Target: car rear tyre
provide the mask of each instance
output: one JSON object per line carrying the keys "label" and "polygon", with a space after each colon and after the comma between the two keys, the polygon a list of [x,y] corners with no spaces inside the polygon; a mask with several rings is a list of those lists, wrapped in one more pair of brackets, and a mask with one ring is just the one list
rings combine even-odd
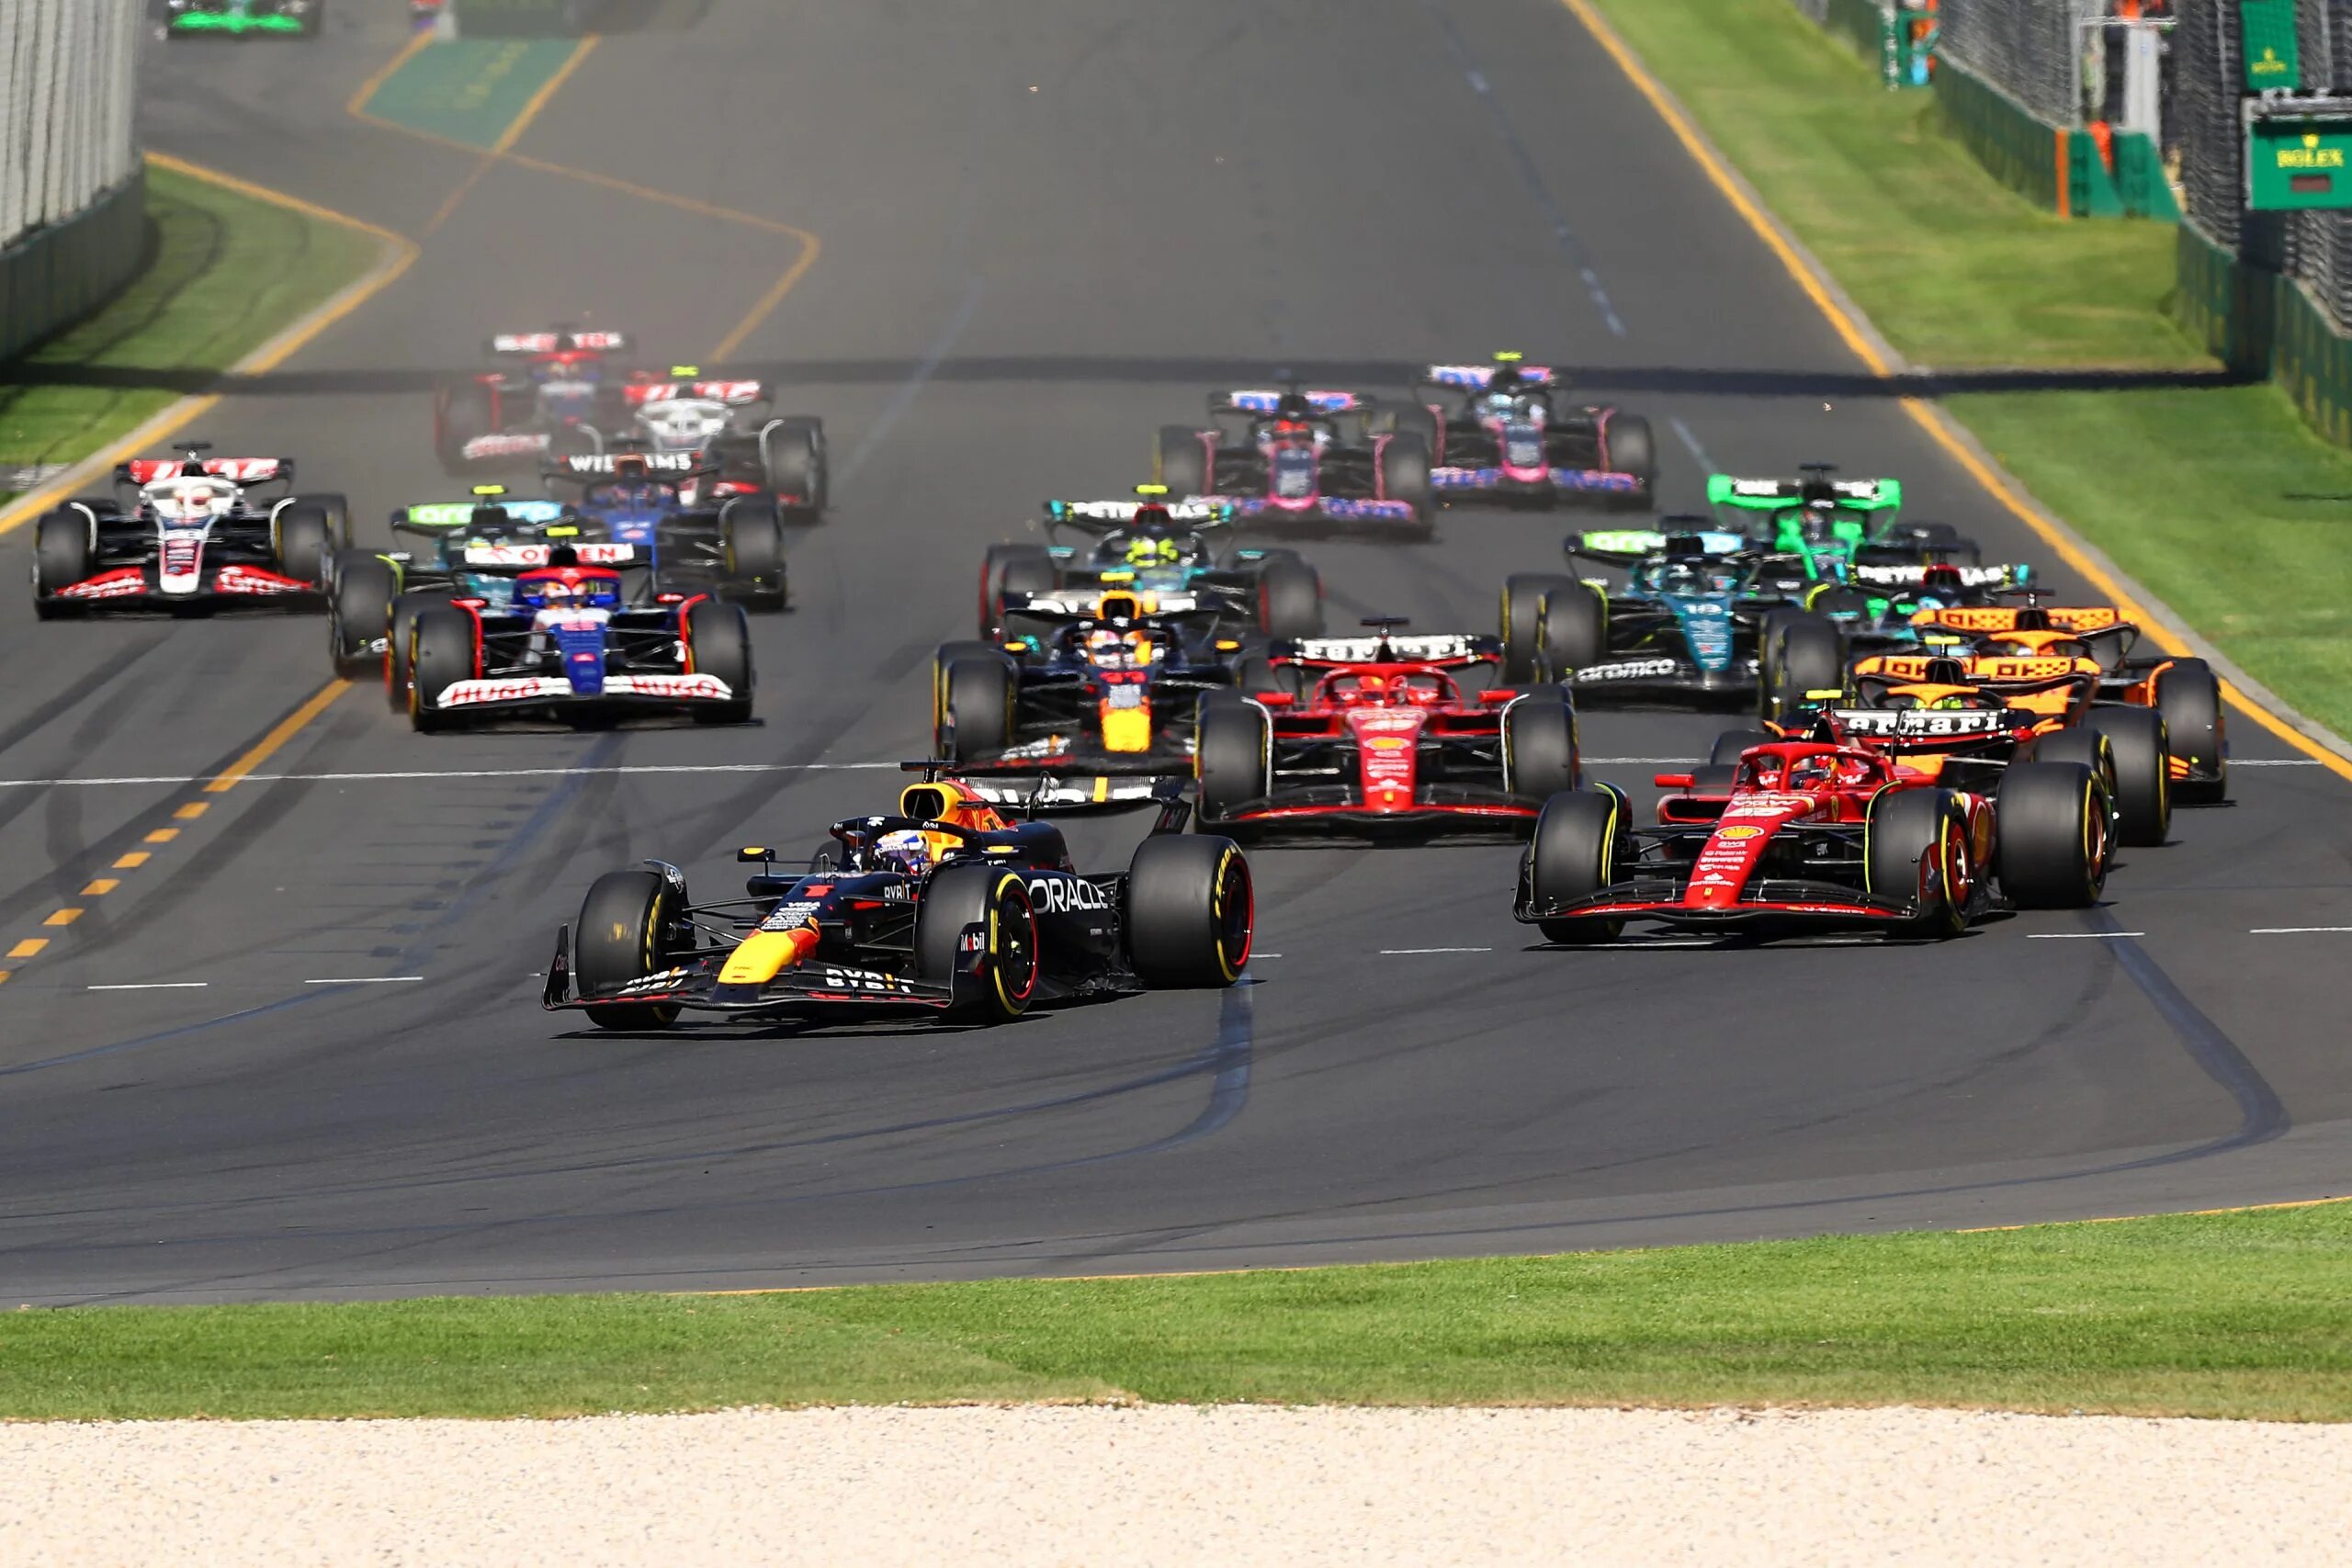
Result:
{"label": "car rear tyre", "polygon": [[1577,717],[1569,693],[1556,685],[1538,685],[1506,706],[1501,725],[1505,789],[1513,795],[1547,800],[1557,794],[1576,790],[1581,780]]}
{"label": "car rear tyre", "polygon": [[1270,637],[1290,639],[1321,637],[1324,630],[1323,589],[1317,570],[1302,559],[1292,557],[1269,560],[1261,570],[1258,585],[1259,627]]}
{"label": "car rear tyre", "polygon": [[1004,637],[1007,605],[1033,594],[1050,594],[1060,587],[1059,570],[1046,547],[1029,544],[1001,544],[989,547],[984,556],[980,577],[978,636],[992,642]]}
{"label": "car rear tyre", "polygon": [[1171,500],[1210,493],[1209,453],[1207,444],[1200,434],[1188,426],[1160,426],[1156,437],[1154,465],[1155,480],[1165,487]]}
{"label": "car rear tyre", "polygon": [[[649,869],[609,872],[593,884],[583,902],[574,934],[574,976],[582,998],[610,993],[668,966],[684,900],[667,878]],[[588,1007],[590,1021],[607,1030],[636,1031],[669,1029],[681,1010],[673,1003],[609,1003]]]}
{"label": "car rear tyre", "polygon": [[713,676],[726,683],[732,694],[725,703],[696,703],[693,709],[694,720],[704,725],[749,723],[753,712],[754,682],[751,636],[747,618],[741,605],[714,599],[704,599],[689,606],[684,626],[690,672]]}
{"label": "car rear tyre", "polygon": [[1425,536],[1430,530],[1433,517],[1433,492],[1430,477],[1431,451],[1430,444],[1418,434],[1400,433],[1390,437],[1376,454],[1381,494],[1386,500],[1405,502],[1411,507],[1413,521]]}
{"label": "car rear tyre", "polygon": [[1246,964],[1254,933],[1254,896],[1250,869],[1239,846],[1229,839],[1207,835],[1153,835],[1140,842],[1132,859],[1125,888],[1125,932],[1130,962],[1137,978],[1151,988],[1221,987],[1235,983]]}
{"label": "car rear tyre", "polygon": [[383,656],[372,650],[373,642],[389,635],[390,609],[399,586],[391,565],[380,557],[363,551],[345,551],[338,558],[329,604],[330,649],[335,672],[344,679],[359,680],[380,669]]}
{"label": "car rear tyre", "polygon": [[91,575],[92,562],[89,522],[79,511],[62,507],[41,517],[35,538],[34,581],[36,611],[40,619],[55,619],[74,610],[71,602],[60,602],[53,597],[59,590],[86,580]]}
{"label": "car rear tyre", "polygon": [[286,576],[324,590],[328,578],[328,566],[334,545],[334,529],[328,512],[321,506],[299,502],[279,508],[274,520],[275,553],[278,570]]}
{"label": "car rear tyre", "polygon": [[820,430],[814,421],[779,420],[763,431],[759,440],[763,476],[773,501],[809,513],[820,511],[827,502]]}
{"label": "car rear tyre", "polygon": [[351,511],[347,496],[334,491],[300,495],[295,498],[298,503],[314,506],[326,515],[330,529],[330,553],[350,547],[352,535]]}
{"label": "car rear tyre", "polygon": [[1520,573],[1508,576],[1502,591],[1499,632],[1504,647],[1503,681],[1519,684],[1535,679],[1544,626],[1544,610],[1546,595],[1577,587],[1576,580],[1557,574]]}
{"label": "car rear tyre", "polygon": [[[2174,785],[2174,798],[2187,804],[2216,804],[2226,797],[2225,729],[2219,681],[2204,660],[2184,659],[2159,671],[2154,678],[2154,705],[2164,718],[2169,753],[2190,771]],[[2213,775],[2197,779],[2199,771]]]}
{"label": "car rear tyre", "polygon": [[989,645],[953,644],[944,646],[935,657],[935,739],[941,756],[962,761],[979,761],[997,758],[1011,743],[1016,674],[1012,660]]}
{"label": "car rear tyre", "polygon": [[414,730],[432,733],[447,728],[452,721],[441,705],[450,687],[473,677],[479,660],[479,628],[473,615],[453,606],[433,606],[423,609],[413,618],[410,637],[410,676],[407,705]]}
{"label": "car rear tyre", "polygon": [[[918,975],[927,981],[951,984],[956,995],[944,1015],[950,1021],[994,1024],[1021,1017],[1036,993],[1041,966],[1037,921],[1024,880],[1019,873],[996,865],[954,865],[934,873],[924,888],[917,918],[914,940]],[[983,927],[982,952],[978,973],[964,973],[959,965],[961,939],[967,927]]]}
{"label": "car rear tyre", "polygon": [[1643,500],[1654,490],[1657,464],[1654,440],[1649,423],[1645,418],[1620,413],[1611,416],[1602,435],[1602,456],[1605,466],[1611,471],[1632,473],[1639,478]]}
{"label": "car rear tyre", "polygon": [[2075,761],[2039,761],[2013,763],[2003,772],[1996,799],[1997,874],[2004,895],[2021,908],[2084,908],[2097,902],[2103,888],[2109,859],[2109,808],[2104,782],[2092,767]]}
{"label": "car rear tyre", "polygon": [[1977,869],[1973,863],[1965,810],[1954,795],[1940,789],[1883,790],[1871,800],[1866,829],[1865,874],[1867,889],[1875,896],[1905,899],[1917,911],[1907,929],[1921,936],[1957,936],[1967,925]]}
{"label": "car rear tyre", "polygon": [[727,502],[720,512],[720,534],[729,590],[746,608],[765,611],[783,610],[788,600],[788,577],[782,521],[775,502],[737,498]]}
{"label": "car rear tyre", "polygon": [[[1542,909],[1592,897],[1618,881],[1618,853],[1626,802],[1610,789],[1577,789],[1553,795],[1543,807],[1521,863],[1522,886],[1532,907]],[[1623,920],[1589,919],[1540,919],[1536,922],[1547,942],[1578,944],[1611,942],[1623,932]]]}
{"label": "car rear tyre", "polygon": [[1606,658],[1608,640],[1608,605],[1600,592],[1587,584],[1573,580],[1545,594],[1539,606],[1536,675],[1545,680],[1559,680],[1575,671],[1601,663]]}
{"label": "car rear tyre", "polygon": [[1236,812],[1270,794],[1270,728],[1265,709],[1238,694],[1205,693],[1199,703],[1195,758],[1199,816],[1204,825],[1230,822]]}
{"label": "car rear tyre", "polygon": [[2097,709],[2086,722],[2107,739],[2114,758],[2118,836],[2122,843],[2142,847],[2162,845],[2168,836],[2171,810],[2168,743],[2163,716],[2152,708]]}
{"label": "car rear tyre", "polygon": [[1764,673],[1763,718],[1781,721],[1805,703],[1807,693],[1814,690],[1842,690],[1846,678],[1845,644],[1835,625],[1817,615],[1801,614],[1780,616],[1770,628],[1775,646]]}

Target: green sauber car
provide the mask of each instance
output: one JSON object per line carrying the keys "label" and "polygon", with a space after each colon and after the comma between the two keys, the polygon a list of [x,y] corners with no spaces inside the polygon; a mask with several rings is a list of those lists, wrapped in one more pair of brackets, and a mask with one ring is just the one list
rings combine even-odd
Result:
{"label": "green sauber car", "polygon": [[251,36],[315,37],[319,29],[324,0],[151,0],[150,15],[157,38],[208,36],[240,38]]}
{"label": "green sauber car", "polygon": [[1709,503],[1762,549],[1793,558],[1814,581],[1849,581],[1858,564],[1897,565],[1934,559],[1977,561],[1981,554],[1977,546],[1949,524],[1900,522],[1904,488],[1896,479],[1838,480],[1829,464],[1801,465],[1799,479],[1748,479],[1715,474],[1708,481]]}

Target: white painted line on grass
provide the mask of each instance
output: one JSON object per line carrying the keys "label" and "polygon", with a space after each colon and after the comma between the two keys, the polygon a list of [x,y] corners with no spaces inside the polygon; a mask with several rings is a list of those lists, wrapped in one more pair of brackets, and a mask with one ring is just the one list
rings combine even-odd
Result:
{"label": "white painted line on grass", "polygon": [[2144,937],[2147,933],[2143,931],[2043,933],[2028,933],[2028,940],[2108,940],[2124,938]]}
{"label": "white painted line on grass", "polygon": [[2280,928],[2251,928],[2248,934],[2288,934],[2344,933],[2352,932],[2352,926],[2315,926],[2312,927]]}
{"label": "white painted line on grass", "polygon": [[417,976],[396,976],[314,978],[304,980],[303,984],[311,986],[422,983],[424,977]]}
{"label": "white painted line on grass", "polygon": [[187,988],[206,988],[209,982],[172,982],[168,983],[130,983],[91,985],[85,988],[92,991],[124,991]]}
{"label": "white painted line on grass", "polygon": [[1422,955],[1492,953],[1494,949],[1490,947],[1435,947],[1430,948],[1395,950],[1378,950],[1381,956]]}

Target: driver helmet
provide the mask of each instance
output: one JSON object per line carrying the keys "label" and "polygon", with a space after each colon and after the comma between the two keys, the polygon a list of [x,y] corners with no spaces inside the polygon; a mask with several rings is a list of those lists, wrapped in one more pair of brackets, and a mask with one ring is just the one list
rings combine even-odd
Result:
{"label": "driver helmet", "polygon": [[1923,574],[1921,587],[1924,593],[1956,596],[1964,590],[1964,581],[1959,567],[1948,562],[1937,562],[1928,565]]}
{"label": "driver helmet", "polygon": [[1315,410],[1309,400],[1301,393],[1290,392],[1283,395],[1278,400],[1274,411],[1277,420],[1286,424],[1298,424],[1307,423],[1314,417]]}
{"label": "driver helmet", "polygon": [[1125,555],[1125,563],[1131,567],[1146,567],[1181,564],[1182,553],[1179,541],[1170,536],[1141,536],[1129,539]]}
{"label": "driver helmet", "polygon": [[897,872],[911,876],[922,876],[932,868],[933,858],[929,843],[923,832],[913,829],[899,829],[883,834],[876,842],[874,853],[876,865],[885,870]]}
{"label": "driver helmet", "polygon": [[1148,668],[1153,660],[1154,651],[1150,635],[1142,629],[1121,630],[1110,627],[1100,627],[1087,634],[1085,647],[1088,661],[1097,669],[1114,671],[1131,671]]}

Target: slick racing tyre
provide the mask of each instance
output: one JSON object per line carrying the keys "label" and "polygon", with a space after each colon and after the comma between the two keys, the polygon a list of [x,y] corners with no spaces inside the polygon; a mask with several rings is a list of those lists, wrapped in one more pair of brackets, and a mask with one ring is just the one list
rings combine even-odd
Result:
{"label": "slick racing tyre", "polygon": [[1434,496],[1430,477],[1431,455],[1430,444],[1418,434],[1400,433],[1389,438],[1376,455],[1380,495],[1386,500],[1406,502],[1411,508],[1414,524],[1424,538],[1433,531]]}
{"label": "slick racing tyre", "polygon": [[1322,587],[1317,570],[1296,556],[1283,556],[1265,561],[1258,580],[1258,615],[1260,629],[1272,638],[1294,639],[1321,637],[1325,628]]}
{"label": "slick racing tyre", "polygon": [[351,510],[347,497],[340,493],[322,492],[294,497],[295,502],[316,507],[327,516],[330,532],[330,555],[350,546],[352,534]]}
{"label": "slick racing tyre", "polygon": [[2013,761],[2003,773],[1996,799],[1997,877],[2004,894],[2019,908],[2086,908],[2097,903],[2103,888],[2109,861],[2111,816],[2105,783],[2090,766],[2075,761]]}
{"label": "slick racing tyre", "polygon": [[[951,865],[934,873],[922,893],[914,935],[917,974],[925,981],[950,983],[956,995],[944,1016],[949,1021],[992,1024],[1009,1021],[1024,1013],[1037,988],[1041,967],[1038,925],[1025,883],[1019,873],[1000,865]],[[977,925],[984,929],[978,973],[964,972],[959,964],[961,940],[967,928]]]}
{"label": "slick racing tyre", "polygon": [[783,610],[788,600],[788,583],[782,522],[775,502],[739,497],[729,501],[720,511],[719,526],[729,593],[748,609],[768,612]]}
{"label": "slick racing tyre", "polygon": [[[1499,633],[1504,648],[1503,681],[1517,684],[1536,679],[1544,622],[1544,605],[1547,595],[1580,587],[1574,579],[1556,574],[1520,573],[1509,576],[1502,590]],[[1544,673],[1555,676],[1566,671],[1552,671]]]}
{"label": "slick racing tyre", "polygon": [[36,613],[44,621],[71,614],[76,606],[52,597],[59,590],[82,581],[91,575],[90,524],[82,513],[70,507],[61,507],[41,517],[35,538],[33,580]]}
{"label": "slick racing tyre", "polygon": [[1609,418],[1600,438],[1603,467],[1612,471],[1633,473],[1641,484],[1636,495],[1628,499],[1628,505],[1645,505],[1654,491],[1657,467],[1653,436],[1647,419],[1616,412]]}
{"label": "slick racing tyre", "polygon": [[1541,800],[1577,788],[1581,779],[1577,717],[1568,691],[1557,685],[1536,685],[1506,706],[1501,717],[1504,787],[1511,795]]}
{"label": "slick racing tyre", "polygon": [[1810,690],[1843,690],[1846,679],[1845,645],[1836,626],[1822,616],[1803,613],[1784,613],[1768,620],[1758,669],[1762,688],[1759,716],[1769,721],[1781,721],[1805,704]]}
{"label": "slick racing tyre", "polygon": [[751,636],[745,613],[741,605],[713,599],[703,599],[689,607],[684,625],[689,672],[712,675],[726,683],[733,696],[725,703],[696,702],[692,711],[695,723],[707,725],[749,723],[752,716],[754,686]]}
{"label": "slick racing tyre", "polygon": [[1059,570],[1046,547],[1028,544],[1001,544],[989,547],[983,558],[979,588],[978,636],[992,644],[1005,637],[1007,604],[1021,603],[1027,595],[1053,593],[1060,585]]}
{"label": "slick racing tyre", "polygon": [[991,645],[965,643],[944,645],[934,658],[935,692],[934,733],[938,755],[959,761],[978,761],[995,759],[1011,744],[1017,679],[1012,660]]}
{"label": "slick racing tyre", "polygon": [[373,644],[389,634],[390,606],[397,592],[397,578],[390,562],[371,553],[355,550],[339,555],[329,599],[330,651],[335,671],[345,679],[360,680],[379,670],[384,655],[374,650]]}
{"label": "slick racing tyre", "polygon": [[797,417],[775,421],[765,427],[759,437],[762,469],[772,500],[810,515],[821,512],[829,501],[822,426],[816,419]]}
{"label": "slick racing tyre", "polygon": [[[1521,863],[1521,893],[1528,905],[1542,909],[1591,897],[1619,880],[1620,833],[1627,825],[1626,801],[1618,792],[1606,786],[1596,789],[1576,789],[1553,795],[1544,806]],[[1545,940],[1559,943],[1581,944],[1611,942],[1623,932],[1623,919],[1537,919]]]}
{"label": "slick racing tyre", "polygon": [[[2154,678],[2155,706],[2164,718],[2170,756],[2190,773],[2173,785],[2174,799],[2187,804],[2215,804],[2226,797],[2225,733],[2219,682],[2205,660],[2182,659],[2159,671]],[[2201,771],[2212,776],[2201,779],[2193,776]]]}
{"label": "slick racing tyre", "polygon": [[1233,840],[1213,835],[1169,835],[1148,836],[1136,849],[1125,884],[1124,930],[1130,962],[1137,978],[1149,988],[1222,987],[1237,981],[1250,955],[1254,926],[1254,891],[1246,858]]}
{"label": "slick racing tyre", "polygon": [[397,714],[408,713],[413,678],[413,630],[415,618],[426,609],[441,602],[435,598],[402,595],[393,600],[388,620],[387,652],[384,669],[386,694],[390,707]]}
{"label": "slick racing tyre", "polygon": [[1160,426],[1156,436],[1153,471],[1156,481],[1165,487],[1171,501],[1212,493],[1208,442],[1200,434],[1188,426]]}
{"label": "slick racing tyre", "polygon": [[[634,869],[607,873],[592,885],[582,905],[574,935],[574,978],[583,998],[610,993],[666,967],[675,946],[684,898],[661,873]],[[673,1024],[680,1011],[675,1004],[613,1003],[591,1006],[586,1010],[591,1021],[601,1028],[622,1031],[662,1030]]]}
{"label": "slick racing tyre", "polygon": [[325,508],[299,501],[277,509],[271,521],[277,568],[284,575],[325,590],[335,536],[334,523]]}
{"label": "slick racing tyre", "polygon": [[439,457],[446,471],[453,475],[464,474],[469,466],[463,453],[469,443],[494,433],[492,396],[489,389],[474,382],[447,389],[435,421]]}
{"label": "slick racing tyre", "polygon": [[1212,692],[1204,694],[1199,703],[1195,763],[1199,816],[1204,824],[1222,825],[1230,822],[1237,812],[1271,793],[1270,757],[1271,735],[1266,710],[1237,693]]}
{"label": "slick racing tyre", "polygon": [[1746,750],[1755,747],[1774,744],[1781,739],[1779,735],[1758,729],[1726,730],[1717,737],[1711,748],[1706,763],[1713,766],[1736,766]]}
{"label": "slick racing tyre", "polygon": [[1905,899],[1917,913],[1906,928],[1914,934],[1936,937],[1958,936],[1967,925],[1978,872],[1973,863],[1966,810],[1952,793],[1938,789],[1883,790],[1871,800],[1865,832],[1866,890],[1876,896]]}
{"label": "slick racing tyre", "polygon": [[410,673],[407,706],[414,730],[432,733],[448,728],[454,722],[440,704],[450,688],[476,674],[480,656],[478,624],[464,609],[436,604],[424,609],[413,620],[410,634]]}
{"label": "slick racing tyre", "polygon": [[1442,430],[1437,417],[1427,406],[1413,402],[1384,404],[1374,416],[1370,428],[1375,433],[1416,435],[1424,443],[1434,460],[1442,459]]}
{"label": "slick racing tyre", "polygon": [[2129,846],[2157,846],[2167,840],[2171,815],[2170,750],[2164,717],[2154,708],[2127,707],[2095,710],[2086,722],[2107,739],[2114,757],[2119,840]]}
{"label": "slick racing tyre", "polygon": [[1608,605],[1600,592],[1580,581],[1572,581],[1544,594],[1538,608],[1535,679],[1564,681],[1574,671],[1600,663],[1606,658],[1608,640]]}

